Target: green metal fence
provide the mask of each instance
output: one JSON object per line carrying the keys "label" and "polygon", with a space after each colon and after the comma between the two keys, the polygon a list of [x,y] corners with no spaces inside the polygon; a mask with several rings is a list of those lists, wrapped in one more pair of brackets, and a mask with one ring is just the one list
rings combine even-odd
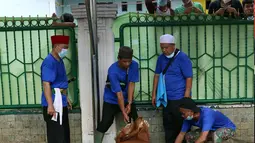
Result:
{"label": "green metal fence", "polygon": [[180,49],[188,55],[192,61],[193,65],[193,83],[192,94],[193,98],[202,103],[223,102],[253,102],[254,100],[253,76],[254,72],[253,68],[254,64],[253,21],[249,21],[238,19],[225,18],[216,16],[205,15],[195,16],[197,15],[166,17],[131,13],[118,18],[115,22],[113,28],[115,36],[115,53],[117,53],[118,47],[125,45],[134,48],[134,59],[140,63],[140,83],[136,84],[135,98],[137,102],[143,104],[150,103],[155,65],[158,56],[161,52],[159,45],[159,37],[165,33],[173,34],[176,39],[176,47]]}
{"label": "green metal fence", "polygon": [[[63,27],[51,27],[52,19],[46,18],[12,18],[8,19],[3,17],[0,21],[0,91],[0,108],[25,108],[40,107],[41,101],[42,86],[40,76],[41,72],[40,67],[43,60],[49,53],[52,47],[50,37],[53,35],[70,35],[69,54],[64,58],[64,61],[68,77],[77,77],[77,55],[75,39],[75,33],[73,28]],[[69,94],[75,106],[78,102],[77,85],[77,81],[76,81],[69,84],[68,94]]]}

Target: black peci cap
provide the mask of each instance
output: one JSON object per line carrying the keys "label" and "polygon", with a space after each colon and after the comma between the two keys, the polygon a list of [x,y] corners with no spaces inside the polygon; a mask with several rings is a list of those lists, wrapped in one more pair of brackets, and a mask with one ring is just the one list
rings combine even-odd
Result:
{"label": "black peci cap", "polygon": [[133,50],[129,47],[125,46],[121,46],[123,47],[120,47],[118,55],[118,58],[125,59],[132,59],[133,55]]}
{"label": "black peci cap", "polygon": [[183,98],[182,100],[181,98],[181,103],[179,107],[182,108],[192,110],[194,112],[200,112],[200,108],[198,107],[197,106],[195,102],[193,102],[195,101],[190,98]]}

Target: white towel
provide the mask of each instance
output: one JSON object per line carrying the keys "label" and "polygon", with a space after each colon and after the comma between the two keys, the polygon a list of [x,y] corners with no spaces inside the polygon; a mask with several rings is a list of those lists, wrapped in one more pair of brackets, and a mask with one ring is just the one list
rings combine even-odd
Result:
{"label": "white towel", "polygon": [[56,121],[57,122],[58,115],[59,113],[60,120],[59,118],[60,122],[60,125],[62,125],[62,121],[63,109],[62,96],[59,88],[54,88],[55,92],[55,97],[53,105],[56,112],[58,112],[56,113],[56,117],[55,119],[53,115],[52,120]]}

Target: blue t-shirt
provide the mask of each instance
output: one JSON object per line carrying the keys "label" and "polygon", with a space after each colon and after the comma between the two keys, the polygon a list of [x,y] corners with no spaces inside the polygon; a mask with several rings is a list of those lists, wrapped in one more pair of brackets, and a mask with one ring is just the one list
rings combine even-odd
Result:
{"label": "blue t-shirt", "polygon": [[[168,68],[165,75],[165,82],[167,95],[167,99],[170,100],[178,100],[184,97],[185,92],[186,88],[186,80],[187,78],[191,78],[193,74],[192,69],[192,65],[191,61],[188,56],[184,53],[180,51],[178,55],[176,56],[174,61],[172,63]],[[155,74],[160,74],[165,68],[170,59],[168,58],[163,54],[161,54],[158,58],[155,71]]]}
{"label": "blue t-shirt", "polygon": [[212,108],[201,107],[200,117],[198,121],[192,121],[194,120],[187,121],[189,120],[184,120],[182,127],[182,132],[187,132],[191,127],[192,126],[196,126],[202,129],[202,132],[207,131],[214,131],[220,128],[224,128],[222,127],[229,128],[235,130],[236,128],[235,124],[227,117],[222,113],[218,111],[211,109]]}
{"label": "blue t-shirt", "polygon": [[[118,104],[118,99],[116,93],[122,91],[124,97],[124,101],[127,102],[128,102],[128,94],[127,96],[128,84],[130,82],[139,82],[139,71],[138,64],[137,62],[133,60],[130,65],[129,67],[128,74],[128,81],[126,80],[127,70],[123,69],[118,66],[118,62],[113,63],[109,68],[108,71],[108,76],[110,83],[110,88],[106,86],[105,85],[104,94],[104,101],[111,104]],[[121,87],[121,82],[124,83],[126,83],[126,86],[123,90]]]}
{"label": "blue t-shirt", "polygon": [[[54,58],[50,53],[44,60],[41,66],[41,80],[43,81],[50,82],[50,85],[53,92],[55,87],[56,88],[67,89],[68,87],[68,81],[67,79],[65,67],[62,59],[59,60],[59,61]],[[48,104],[43,91],[41,101],[42,106],[48,106]],[[62,97],[63,107],[66,107],[67,105],[67,98],[64,94]],[[54,103],[55,95],[56,94],[52,94],[52,97]]]}

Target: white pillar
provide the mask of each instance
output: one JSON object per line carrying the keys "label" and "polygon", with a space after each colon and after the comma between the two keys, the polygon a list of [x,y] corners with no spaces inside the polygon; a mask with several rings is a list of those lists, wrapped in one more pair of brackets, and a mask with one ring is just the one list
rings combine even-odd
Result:
{"label": "white pillar", "polygon": [[[89,31],[87,21],[87,17],[86,12],[85,5],[78,6],[72,6],[72,12],[74,16],[78,22],[78,53],[79,59],[78,57],[79,67],[79,78],[80,100],[81,111],[82,129],[82,143],[93,143],[93,134],[94,136],[93,127],[93,118],[92,95],[91,63],[90,46]],[[98,49],[99,83],[100,99],[101,107],[100,105],[101,117],[102,115],[102,111],[103,95],[105,83],[107,75],[108,67],[113,63],[115,58],[114,51],[114,36],[112,30],[112,25],[115,18],[116,17],[117,5],[113,4],[98,4],[97,6],[98,28],[97,27],[98,35]],[[103,143],[115,142],[114,139],[116,135],[116,125],[115,122],[105,135]]]}

